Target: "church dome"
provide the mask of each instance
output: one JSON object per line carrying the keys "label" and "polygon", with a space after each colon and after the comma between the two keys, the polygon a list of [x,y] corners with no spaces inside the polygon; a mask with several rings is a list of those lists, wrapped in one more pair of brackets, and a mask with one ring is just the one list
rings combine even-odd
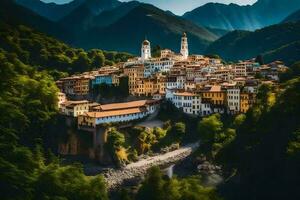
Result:
{"label": "church dome", "polygon": [[144,40],[143,43],[143,45],[150,45],[150,42],[148,40]]}

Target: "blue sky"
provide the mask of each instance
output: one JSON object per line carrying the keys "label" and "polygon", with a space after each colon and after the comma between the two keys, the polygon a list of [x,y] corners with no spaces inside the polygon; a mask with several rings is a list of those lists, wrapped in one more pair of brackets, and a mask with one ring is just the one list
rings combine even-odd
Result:
{"label": "blue sky", "polygon": [[[180,15],[187,11],[189,11],[197,7],[209,2],[218,2],[227,4],[231,3],[235,3],[243,5],[250,4],[252,4],[258,0],[138,0],[140,1],[153,4],[158,7],[165,10],[169,10],[175,13],[176,14]],[[55,2],[61,4],[61,3],[65,3],[70,1],[72,0],[43,0],[41,1],[50,2]],[[122,1],[129,1],[127,0],[119,0]]]}

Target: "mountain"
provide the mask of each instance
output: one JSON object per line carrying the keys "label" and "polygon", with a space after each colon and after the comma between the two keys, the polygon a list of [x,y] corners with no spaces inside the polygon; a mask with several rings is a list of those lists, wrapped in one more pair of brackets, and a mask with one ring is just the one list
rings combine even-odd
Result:
{"label": "mountain", "polygon": [[[147,4],[140,3],[135,1],[122,3],[116,0],[86,0],[56,23],[52,22],[53,26],[50,30],[45,30],[36,29],[47,33],[57,30],[66,37],[64,41],[71,45],[85,49],[98,48],[109,50],[125,51],[136,54],[140,54],[140,44],[147,35],[153,44],[160,45],[165,48],[170,48],[177,51],[180,49],[180,39],[183,32],[187,32],[189,39],[191,52],[200,53],[204,51],[208,45],[219,37],[223,32],[219,30],[215,30],[217,34],[180,17]],[[56,27],[63,27],[66,31],[54,28]],[[35,25],[39,26],[40,22]]]}
{"label": "mountain", "polygon": [[232,4],[227,5],[218,3],[209,3],[204,5],[184,14],[183,17],[199,25],[212,28],[232,30],[255,30],[267,26],[279,23],[289,15],[299,9],[300,9],[300,0],[289,0],[288,3],[285,3],[281,0],[258,0],[255,4],[251,5],[243,6]]}
{"label": "mountain", "polygon": [[180,47],[180,38],[183,32],[187,32],[189,38],[190,48],[191,52],[196,52],[200,53],[213,41],[217,39],[217,36],[207,30],[179,17],[172,15],[149,4],[140,4],[114,23],[104,27],[95,27],[85,31],[84,35],[79,37],[74,45],[86,48],[95,48],[100,47],[109,50],[113,50],[124,51],[132,53],[139,54],[141,41],[147,36],[150,41],[154,44],[158,44],[163,47],[172,49],[178,51]]}
{"label": "mountain", "polygon": [[126,15],[132,10],[141,4],[137,1],[131,1],[129,2],[125,2],[116,8],[111,10],[105,11],[100,14],[93,19],[93,25],[98,27],[102,27],[107,26],[116,22],[120,19]]}
{"label": "mountain", "polygon": [[300,42],[300,22],[295,23],[288,23],[275,25],[264,28],[253,32],[247,31],[234,31],[227,34],[211,44],[206,51],[206,54],[217,54],[223,58],[227,60],[234,61],[243,59],[247,59],[255,57],[260,54],[261,54],[265,57],[267,61],[278,60],[282,60],[290,64],[300,59]]}
{"label": "mountain", "polygon": [[254,14],[250,10],[250,6],[240,6],[236,4],[231,4],[227,5],[218,3],[209,3],[202,6],[184,14],[183,17],[194,22],[196,24],[212,28],[224,29],[228,30],[243,29],[254,29],[262,25],[255,19]]}
{"label": "mountain", "polygon": [[283,23],[291,22],[295,22],[300,21],[300,10],[297,11],[293,13],[283,20]]}
{"label": "mountain", "polygon": [[[87,30],[88,29],[94,27],[101,27],[110,25],[117,21],[124,16],[129,12],[140,4],[139,2],[135,1],[131,1],[129,2],[125,2],[120,4],[117,2],[115,2],[114,6],[107,8],[107,10],[104,10],[98,14],[93,13],[89,7],[92,5],[88,5],[84,4],[71,13],[67,16],[60,20],[60,24],[69,28],[75,31],[79,29]],[[72,22],[76,21],[76,23]]]}
{"label": "mountain", "polygon": [[21,25],[16,25],[15,23],[5,22],[0,19],[0,52],[5,51],[9,54],[13,54],[22,62],[32,66],[39,70],[45,70],[54,72],[53,76],[57,77],[63,72],[67,72],[72,74],[76,72],[81,72],[95,69],[107,64],[111,64],[117,62],[123,62],[132,57],[130,54],[118,52],[111,52],[103,51],[99,49],[95,50],[85,51],[81,49],[74,48],[54,38],[33,29],[27,26]]}
{"label": "mountain", "polygon": [[16,3],[23,6],[48,19],[52,21],[57,21],[61,19],[83,3],[86,0],[75,0],[65,4],[45,3],[39,0],[15,0]]}
{"label": "mountain", "polygon": [[205,27],[206,29],[214,34],[219,38],[225,35],[231,31],[224,29],[219,29],[207,27]]}
{"label": "mountain", "polygon": [[62,19],[59,21],[65,21],[65,23],[75,24],[79,22],[80,23],[81,23],[87,20],[92,17],[96,16],[105,11],[114,9],[115,8],[121,5],[122,3],[116,0],[84,0],[84,2],[70,13],[67,15]]}
{"label": "mountain", "polygon": [[1,0],[0,3],[0,20],[3,22],[7,22],[11,24],[18,25],[25,25],[33,28],[39,31],[44,32],[48,34],[63,40],[67,41],[71,41],[72,39],[72,34],[68,32],[68,30],[61,26],[45,18],[22,6],[18,5],[11,0]]}
{"label": "mountain", "polygon": [[[82,9],[83,11],[87,8],[89,12],[94,15],[97,15],[106,10],[109,10],[118,6],[122,3],[116,0],[74,0],[70,2],[65,4],[45,3],[39,0],[15,0],[18,4],[23,6],[50,20],[54,21],[58,21],[70,14],[73,15],[78,15]],[[70,13],[74,12],[74,14]]]}

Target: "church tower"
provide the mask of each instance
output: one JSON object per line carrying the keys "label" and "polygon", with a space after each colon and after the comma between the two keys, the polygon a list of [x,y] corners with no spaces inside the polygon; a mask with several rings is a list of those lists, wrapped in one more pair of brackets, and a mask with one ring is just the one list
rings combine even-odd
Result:
{"label": "church tower", "polygon": [[185,60],[186,59],[187,59],[189,55],[188,44],[187,36],[185,32],[184,32],[181,39],[181,48],[180,52]]}
{"label": "church tower", "polygon": [[144,40],[142,44],[141,52],[141,56],[142,60],[147,60],[151,58],[151,49],[150,42],[148,40]]}

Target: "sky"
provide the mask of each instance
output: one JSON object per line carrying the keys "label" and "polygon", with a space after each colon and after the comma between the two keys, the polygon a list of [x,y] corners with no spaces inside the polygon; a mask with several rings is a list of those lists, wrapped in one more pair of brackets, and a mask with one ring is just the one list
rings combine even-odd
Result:
{"label": "sky", "polygon": [[[252,4],[258,0],[138,0],[146,3],[150,3],[164,10],[169,10],[178,15],[182,15],[184,13],[202,5],[209,2],[216,2],[228,4],[231,3],[236,3],[242,5]],[[72,1],[70,0],[43,0],[41,1],[48,2],[54,2],[60,4]],[[128,0],[119,0],[122,1],[130,1]]]}

